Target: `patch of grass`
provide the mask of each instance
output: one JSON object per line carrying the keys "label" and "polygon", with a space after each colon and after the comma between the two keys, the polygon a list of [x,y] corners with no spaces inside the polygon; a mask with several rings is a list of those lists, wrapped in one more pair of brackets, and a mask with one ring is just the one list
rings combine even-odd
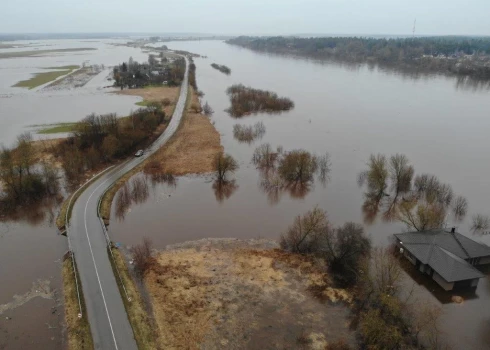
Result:
{"label": "patch of grass", "polygon": [[[36,73],[31,79],[20,81],[12,87],[20,87],[32,89],[45,84],[54,80],[64,75],[70,74],[73,70],[78,68],[78,66],[65,66],[72,68],[66,69],[56,70],[48,72],[42,73]],[[57,67],[53,69],[58,69]]]}
{"label": "patch of grass", "polygon": [[72,70],[80,68],[80,66],[76,65],[65,65],[67,66],[52,67],[42,68],[45,69],[57,69]]}
{"label": "patch of grass", "polygon": [[38,134],[47,134],[64,133],[68,133],[74,131],[77,124],[78,123],[61,123],[57,124],[53,124],[48,127],[43,128],[37,131]]}
{"label": "patch of grass", "polygon": [[[64,304],[65,318],[68,341],[68,350],[87,350],[94,349],[94,347],[89,324],[85,308],[84,300],[81,288],[79,289],[80,293],[83,317],[78,319],[79,309],[78,296],[76,287],[75,276],[73,272],[72,258],[69,257],[63,261],[62,270]],[[77,277],[79,272],[76,269]]]}
{"label": "patch of grass", "polygon": [[98,50],[94,48],[71,48],[69,49],[63,49],[41,50],[22,51],[18,52],[8,52],[0,53],[0,59],[11,58],[31,57],[36,56],[47,54],[56,53],[65,53],[74,52],[87,51]]}
{"label": "patch of grass", "polygon": [[136,101],[135,105],[143,107],[145,107],[150,106],[148,105],[152,102],[151,101],[145,100],[137,102]]}
{"label": "patch of grass", "polygon": [[[114,261],[110,256],[109,258],[119,289],[130,323],[132,327],[134,336],[138,346],[138,349],[143,350],[145,349],[152,350],[157,348],[156,343],[156,333],[152,321],[149,316],[143,301],[135,283],[129,272],[122,253],[117,248],[107,248],[111,249],[114,256]],[[131,300],[131,302],[127,301],[126,294],[121,283],[121,279]],[[108,251],[109,256],[112,253]],[[119,277],[118,270],[120,274],[120,279]]]}

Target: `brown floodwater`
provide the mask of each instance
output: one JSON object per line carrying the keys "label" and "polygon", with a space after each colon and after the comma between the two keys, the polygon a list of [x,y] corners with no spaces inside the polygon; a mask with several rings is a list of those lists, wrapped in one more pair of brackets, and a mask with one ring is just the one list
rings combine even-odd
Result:
{"label": "brown floodwater", "polygon": [[[147,180],[148,189],[138,201],[126,201],[114,203],[110,231],[113,240],[129,245],[137,243],[145,236],[150,237],[158,248],[169,244],[208,237],[268,238],[277,239],[297,215],[317,206],[326,209],[333,225],[340,225],[347,221],[363,222],[363,190],[357,186],[357,174],[363,170],[371,153],[405,154],[414,166],[416,173],[431,173],[452,186],[456,193],[466,196],[469,202],[469,214],[463,223],[454,223],[450,217],[447,225],[457,225],[459,232],[470,235],[470,217],[478,213],[490,214],[488,207],[490,195],[489,168],[490,92],[481,85],[450,77],[395,73],[360,65],[344,65],[256,53],[216,41],[167,43],[168,47],[197,53],[209,57],[194,59],[197,66],[197,85],[205,94],[203,101],[207,101],[215,111],[212,120],[220,134],[225,151],[237,159],[240,166],[234,177],[235,182],[226,186],[217,186],[211,176],[178,177],[176,185]],[[415,284],[417,298],[443,306],[441,329],[454,349],[490,349],[490,283],[488,278],[482,279],[475,293],[464,296],[466,300],[461,304],[449,303],[450,294],[442,292],[426,281],[412,280],[407,273],[407,285]],[[332,168],[325,186],[318,179],[308,188],[299,188],[288,191],[276,191],[264,185],[262,175],[251,162],[254,148],[267,141],[274,148],[280,145],[286,150],[301,148],[320,154],[330,152]],[[261,114],[234,119],[224,111],[230,105],[225,89],[236,83],[273,91],[294,101],[295,107],[292,111],[273,115]],[[387,245],[392,234],[406,229],[401,223],[386,223],[379,219],[364,227],[376,245]],[[264,123],[267,131],[261,140],[247,145],[233,138],[233,124],[252,125],[259,121]],[[233,72],[228,77],[209,66],[214,62],[229,66]],[[471,236],[490,245],[490,237]]]}
{"label": "brown floodwater", "polygon": [[[91,113],[116,113],[123,115],[138,107],[133,104],[141,98],[106,94],[111,90],[103,87],[112,84],[107,79],[111,65],[115,65],[132,56],[137,61],[146,61],[148,56],[138,49],[112,45],[127,40],[103,40],[87,42],[72,40],[47,40],[43,41],[15,42],[28,45],[21,49],[0,49],[0,52],[30,50],[34,47],[48,46],[53,49],[63,48],[92,47],[98,50],[10,59],[0,59],[0,144],[10,146],[19,133],[34,129],[30,125],[79,120]],[[21,349],[62,349],[66,347],[64,328],[63,300],[61,275],[62,257],[68,248],[66,237],[59,235],[54,222],[58,213],[60,203],[55,200],[47,200],[35,206],[21,207],[16,213],[6,216],[0,216],[0,349],[16,350]],[[43,72],[47,68],[73,64],[82,65],[105,64],[106,69],[87,83],[84,87],[70,90],[42,91],[42,87],[31,90],[11,87],[17,82],[31,77],[33,73]]]}

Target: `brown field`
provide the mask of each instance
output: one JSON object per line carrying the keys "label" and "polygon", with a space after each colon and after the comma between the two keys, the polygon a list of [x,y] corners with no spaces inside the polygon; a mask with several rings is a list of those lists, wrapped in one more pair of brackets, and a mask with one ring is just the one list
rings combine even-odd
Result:
{"label": "brown field", "polygon": [[187,104],[187,108],[182,120],[179,128],[174,136],[167,145],[158,150],[151,159],[160,163],[162,167],[163,172],[175,175],[182,175],[196,173],[205,173],[214,171],[213,160],[215,156],[224,150],[220,143],[220,136],[209,118],[200,113],[196,113],[192,106],[200,105],[198,98],[193,89],[189,88],[191,102]]}
{"label": "brown field", "polygon": [[154,316],[158,327],[158,347],[166,349],[329,349],[329,344],[333,345],[343,341],[351,345],[355,344],[354,335],[349,329],[349,311],[350,295],[344,290],[331,288],[328,276],[307,258],[270,248],[273,243],[254,240],[245,242],[234,239],[220,240],[205,239],[197,242],[190,242],[159,253],[153,266],[145,276],[145,284],[151,298]]}
{"label": "brown field", "polygon": [[132,96],[138,96],[143,98],[143,101],[152,102],[160,102],[164,99],[167,98],[173,103],[168,106],[164,107],[165,114],[169,116],[173,114],[173,111],[177,102],[180,91],[180,87],[146,87],[148,88],[132,89],[127,89],[116,92],[118,94]]}

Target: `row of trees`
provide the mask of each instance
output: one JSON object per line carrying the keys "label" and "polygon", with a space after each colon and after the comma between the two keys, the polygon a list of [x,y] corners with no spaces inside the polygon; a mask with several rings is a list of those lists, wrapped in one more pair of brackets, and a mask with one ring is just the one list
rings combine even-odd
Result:
{"label": "row of trees", "polygon": [[96,169],[102,164],[130,155],[149,142],[155,137],[154,133],[158,126],[165,121],[165,113],[161,108],[154,106],[138,109],[128,117],[118,118],[115,114],[99,115],[91,114],[76,124],[75,130],[55,151],[55,155],[61,159],[63,168],[68,179],[77,181],[86,170]]}
{"label": "row of trees", "polygon": [[227,94],[229,95],[231,106],[227,111],[229,113],[234,117],[241,117],[249,114],[263,112],[269,113],[287,111],[295,107],[293,101],[288,98],[280,97],[275,93],[268,91],[250,88],[240,84],[231,86],[227,90]]}
{"label": "row of trees", "polygon": [[213,68],[218,70],[223,73],[227,75],[230,75],[231,73],[231,69],[228,67],[224,65],[220,65],[215,63],[212,63],[211,65]]}
{"label": "row of trees", "polygon": [[237,45],[258,51],[270,52],[284,54],[292,54],[320,58],[332,59],[350,62],[374,62],[387,66],[402,68],[414,68],[425,71],[433,71],[472,76],[481,79],[490,79],[490,67],[488,63],[490,59],[490,38],[452,37],[442,37],[407,38],[397,39],[383,39],[352,37],[333,37],[311,38],[277,37],[262,38],[254,37],[240,37],[228,40],[227,43]]}
{"label": "row of trees", "polygon": [[419,231],[429,230],[442,227],[447,216],[451,211],[456,221],[460,221],[467,215],[468,203],[464,197],[455,195],[450,185],[441,182],[436,176],[428,174],[421,174],[414,177],[414,168],[409,162],[408,158],[402,154],[391,155],[388,159],[384,154],[371,155],[368,164],[368,169],[360,173],[358,177],[358,184],[366,189],[363,210],[367,222],[373,222],[380,211],[386,221],[397,220],[406,224],[409,228]]}

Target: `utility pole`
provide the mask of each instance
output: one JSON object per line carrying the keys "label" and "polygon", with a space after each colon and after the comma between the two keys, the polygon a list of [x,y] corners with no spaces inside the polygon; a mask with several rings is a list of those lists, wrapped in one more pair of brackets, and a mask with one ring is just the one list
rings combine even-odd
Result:
{"label": "utility pole", "polygon": [[416,27],[416,18],[415,18],[413,26],[413,34],[412,39],[414,39]]}

